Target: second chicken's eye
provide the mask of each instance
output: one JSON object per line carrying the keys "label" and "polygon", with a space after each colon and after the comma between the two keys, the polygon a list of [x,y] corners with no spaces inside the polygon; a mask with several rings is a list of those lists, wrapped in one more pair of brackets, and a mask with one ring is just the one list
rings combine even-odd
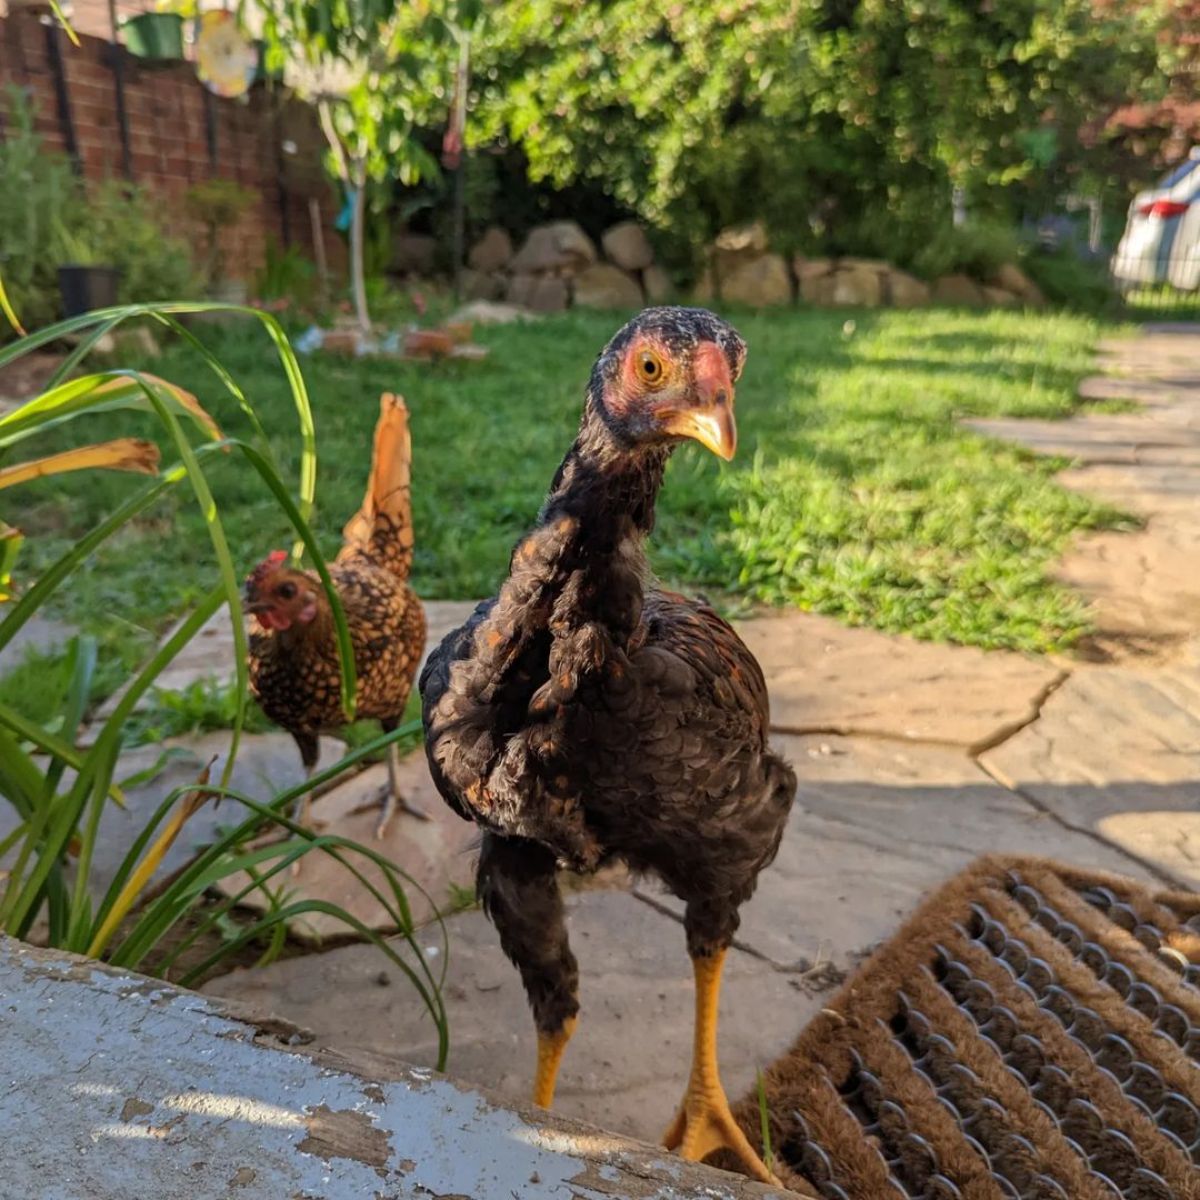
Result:
{"label": "second chicken's eye", "polygon": [[296,585],[291,582],[285,582],[278,587],[277,592],[281,599],[290,600],[295,596],[297,591]]}
{"label": "second chicken's eye", "polygon": [[651,384],[657,383],[662,379],[664,368],[661,360],[653,351],[646,350],[639,354],[637,360],[637,371],[640,378],[645,382]]}

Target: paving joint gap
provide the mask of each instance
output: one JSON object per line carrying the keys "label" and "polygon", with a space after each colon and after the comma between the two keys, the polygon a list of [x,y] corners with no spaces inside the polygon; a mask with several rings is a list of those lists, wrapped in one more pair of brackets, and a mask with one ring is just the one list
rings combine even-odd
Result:
{"label": "paving joint gap", "polygon": [[969,753],[971,744],[958,740],[917,735],[913,736],[900,733],[837,725],[805,725],[793,726],[778,724],[770,724],[769,732],[785,736],[831,736],[903,743],[911,745],[923,745],[964,750]]}
{"label": "paving joint gap", "polygon": [[1030,710],[1025,717],[1002,726],[992,734],[971,745],[968,750],[968,755],[978,763],[980,756],[997,748],[1039,720],[1045,705],[1053,694],[1071,677],[1071,672],[1064,669],[1038,691],[1033,698]]}
{"label": "paving joint gap", "polygon": [[1050,818],[1065,830],[1080,834],[1137,864],[1161,883],[1173,890],[1189,887],[1181,880],[1151,861],[1106,838],[1092,829],[1068,821],[1024,789],[1007,781],[988,767],[983,761],[976,759],[977,766],[995,783],[1021,799],[1039,813]]}

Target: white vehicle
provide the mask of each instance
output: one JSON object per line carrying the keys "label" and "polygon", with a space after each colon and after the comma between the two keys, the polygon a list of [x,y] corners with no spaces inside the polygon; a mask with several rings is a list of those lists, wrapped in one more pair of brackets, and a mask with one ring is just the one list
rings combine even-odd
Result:
{"label": "white vehicle", "polygon": [[1142,284],[1168,284],[1182,290],[1193,291],[1200,287],[1200,146],[1192,148],[1187,159],[1162,179],[1155,188],[1139,193],[1130,205],[1126,228],[1112,261],[1112,273],[1117,282],[1127,288]]}

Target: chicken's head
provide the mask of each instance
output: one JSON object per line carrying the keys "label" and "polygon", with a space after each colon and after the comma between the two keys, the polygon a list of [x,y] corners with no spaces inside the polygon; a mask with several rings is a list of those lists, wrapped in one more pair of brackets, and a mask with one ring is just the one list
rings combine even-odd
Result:
{"label": "chicken's head", "polygon": [[734,415],[734,388],[746,357],[746,343],[732,327],[708,310],[682,307],[647,308],[617,332],[596,361],[589,387],[589,401],[610,433],[622,447],[658,446],[692,438],[725,460],[733,458],[737,439]]}
{"label": "chicken's head", "polygon": [[307,573],[287,566],[287,552],[274,551],[255,567],[246,580],[244,597],[246,608],[255,615],[262,626],[269,630],[286,630],[295,625],[305,625],[311,622],[318,614],[322,592],[319,586]]}

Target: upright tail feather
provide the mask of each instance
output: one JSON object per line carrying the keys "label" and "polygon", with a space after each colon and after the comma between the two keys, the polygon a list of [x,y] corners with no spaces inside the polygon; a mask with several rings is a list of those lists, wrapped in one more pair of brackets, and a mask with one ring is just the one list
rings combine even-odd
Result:
{"label": "upright tail feather", "polygon": [[337,561],[361,556],[405,581],[410,574],[413,551],[413,533],[411,515],[411,444],[407,407],[402,397],[385,392],[381,398],[381,414],[375,430],[371,468],[362,507],[343,528],[343,546]]}

